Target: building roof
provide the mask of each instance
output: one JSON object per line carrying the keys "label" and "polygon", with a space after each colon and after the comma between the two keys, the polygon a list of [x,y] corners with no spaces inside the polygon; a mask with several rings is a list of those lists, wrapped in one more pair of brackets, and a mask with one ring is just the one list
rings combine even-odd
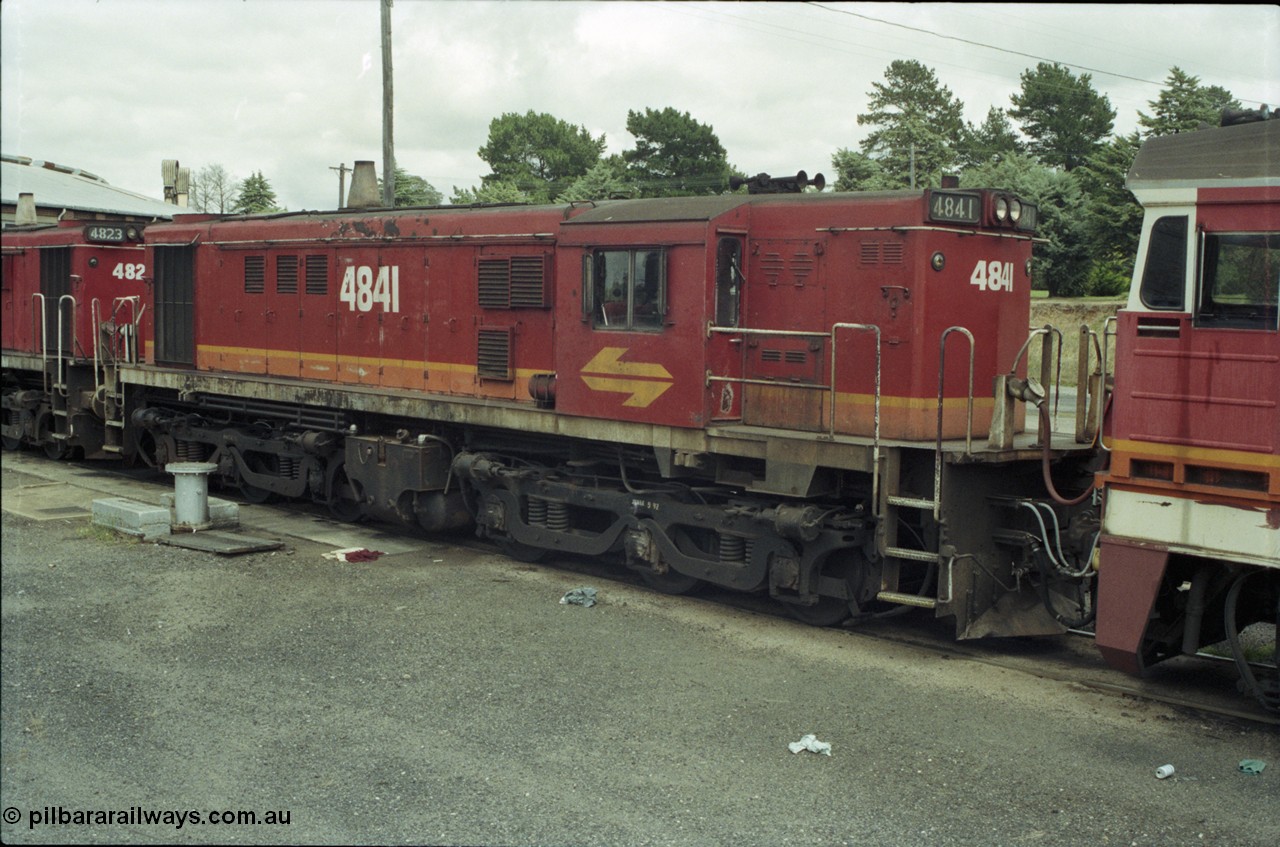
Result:
{"label": "building roof", "polygon": [[88,212],[135,216],[171,218],[180,208],[156,199],[112,186],[100,177],[77,169],[5,154],[0,159],[0,204],[15,207],[22,193],[31,193],[38,209],[65,209]]}

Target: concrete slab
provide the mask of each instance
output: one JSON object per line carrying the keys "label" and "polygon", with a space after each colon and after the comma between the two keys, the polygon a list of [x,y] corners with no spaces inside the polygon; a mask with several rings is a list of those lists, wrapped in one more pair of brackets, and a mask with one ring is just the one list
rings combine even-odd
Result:
{"label": "concrete slab", "polygon": [[170,509],[121,498],[102,498],[92,501],[93,524],[102,526],[131,535],[139,536],[146,540],[151,540],[170,534]]}
{"label": "concrete slab", "polygon": [[174,533],[159,539],[159,543],[178,547],[223,555],[233,555],[279,549],[284,546],[284,542],[278,540],[258,538],[237,533],[217,530],[206,530],[198,532],[182,532]]}
{"label": "concrete slab", "polygon": [[94,493],[64,482],[49,482],[24,485],[6,491],[4,495],[4,509],[36,521],[81,517],[88,517],[91,512]]}

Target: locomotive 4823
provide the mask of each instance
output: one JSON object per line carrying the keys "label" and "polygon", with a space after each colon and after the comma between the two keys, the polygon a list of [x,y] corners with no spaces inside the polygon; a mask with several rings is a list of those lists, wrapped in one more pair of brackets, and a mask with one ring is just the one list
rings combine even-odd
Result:
{"label": "locomotive 4823", "polygon": [[[804,622],[831,624],[921,607],[954,621],[957,637],[1048,633],[1090,624],[1098,610],[1124,630],[1104,644],[1104,655],[1133,670],[1223,634],[1226,595],[1234,594],[1232,627],[1275,617],[1277,601],[1276,379],[1234,380],[1260,418],[1259,438],[1230,447],[1193,448],[1207,426],[1184,423],[1212,385],[1219,340],[1191,349],[1199,331],[1233,334],[1228,369],[1243,357],[1276,375],[1276,163],[1264,155],[1266,174],[1180,196],[1184,262],[1140,261],[1137,288],[1117,327],[1118,362],[1113,431],[1099,444],[1108,389],[1107,342],[1085,331],[1075,432],[1051,431],[1045,393],[1061,332],[1029,326],[1031,256],[1038,209],[1006,191],[956,188],[863,194],[797,192],[808,180],[751,179],[751,194],[555,205],[391,210],[365,208],[259,217],[184,216],[146,228],[142,302],[94,336],[140,338],[87,393],[100,424],[74,426],[35,390],[76,347],[5,350],[5,445],[56,439],[94,453],[97,430],[119,437],[109,447],[153,464],[202,460],[252,502],[285,496],[324,502],[338,518],[406,521],[431,532],[471,525],[514,557],[533,560],[549,553],[614,556],[662,592],[688,592],[705,583],[770,594]],[[1139,514],[1154,489],[1196,511],[1215,491],[1251,550],[1247,556],[1137,536],[1102,512],[1112,488]],[[1203,303],[1202,242],[1213,231],[1216,256],[1263,245],[1233,265],[1213,303],[1254,297],[1265,314],[1211,325],[1191,305]],[[1276,123],[1209,131],[1214,146],[1271,144]],[[1141,425],[1152,391],[1179,422],[1169,429]],[[6,249],[46,254],[36,241],[56,233],[6,236]],[[1167,242],[1169,224],[1147,223],[1142,249]],[[6,287],[6,309],[42,299],[14,284]],[[1040,379],[1026,375],[1031,348],[1042,353]],[[1155,362],[1145,347],[1172,341],[1174,351]],[[1118,586],[1095,605],[1100,551],[1104,586]],[[1199,388],[1177,382],[1176,368],[1190,368]],[[1174,166],[1179,153],[1143,152]]]}

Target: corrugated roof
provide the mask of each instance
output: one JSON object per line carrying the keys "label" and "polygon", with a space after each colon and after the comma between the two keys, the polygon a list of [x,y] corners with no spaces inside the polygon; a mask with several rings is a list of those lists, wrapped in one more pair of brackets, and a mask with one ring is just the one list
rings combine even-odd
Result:
{"label": "corrugated roof", "polygon": [[162,201],[112,186],[100,178],[82,171],[6,155],[0,161],[0,202],[7,205],[17,205],[20,193],[32,193],[38,208],[58,208],[138,216],[171,218],[180,208]]}
{"label": "corrugated roof", "polygon": [[1143,144],[1125,180],[1130,188],[1159,187],[1191,187],[1219,183],[1262,185],[1280,185],[1280,118],[1226,127],[1205,129],[1150,139]]}

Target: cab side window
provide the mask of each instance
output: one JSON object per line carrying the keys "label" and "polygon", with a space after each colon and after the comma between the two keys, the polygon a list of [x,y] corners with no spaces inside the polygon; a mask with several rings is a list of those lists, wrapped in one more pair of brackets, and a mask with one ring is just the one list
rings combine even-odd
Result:
{"label": "cab side window", "polygon": [[1184,306],[1184,289],[1186,277],[1187,216],[1169,216],[1158,219],[1153,226],[1150,234],[1140,291],[1141,302],[1149,308],[1164,310],[1182,310]]}
{"label": "cab side window", "polygon": [[743,245],[740,239],[732,237],[721,237],[718,244],[716,266],[716,298],[715,325],[722,327],[738,327],[741,292],[742,287],[745,281],[741,268]]}
{"label": "cab side window", "polygon": [[590,315],[593,328],[626,331],[656,331],[662,328],[666,311],[665,255],[660,249],[594,250],[584,263],[584,290],[587,294],[584,305]]}
{"label": "cab side window", "polygon": [[1196,326],[1251,329],[1277,329],[1277,302],[1280,297],[1280,235],[1272,233],[1204,233],[1201,252],[1201,268],[1195,318]]}

